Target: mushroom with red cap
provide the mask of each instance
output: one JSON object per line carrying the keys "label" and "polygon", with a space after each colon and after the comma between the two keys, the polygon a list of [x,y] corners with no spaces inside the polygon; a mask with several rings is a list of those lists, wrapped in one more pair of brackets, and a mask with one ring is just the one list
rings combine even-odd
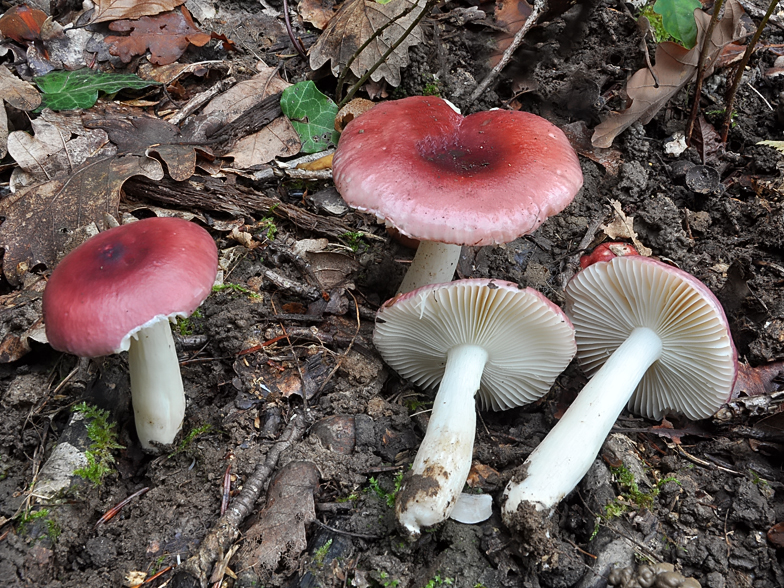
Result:
{"label": "mushroom with red cap", "polygon": [[736,376],[737,356],[723,309],[710,290],[690,274],[660,262],[640,256],[624,256],[591,265],[576,275],[566,287],[566,311],[575,327],[578,361],[591,379],[556,425],[523,464],[521,475],[510,482],[505,491],[504,520],[510,527],[525,528],[532,510],[547,513],[578,484],[590,467],[623,407],[648,418],[658,419],[671,411],[695,420],[711,416],[730,397]]}
{"label": "mushroom with red cap", "polygon": [[398,292],[407,292],[422,286],[452,280],[462,245],[491,245],[509,242],[533,231],[549,217],[558,213],[570,203],[582,185],[583,179],[577,156],[562,131],[541,117],[526,112],[499,110],[480,112],[464,117],[441,98],[419,96],[381,103],[350,122],[342,133],[333,161],[333,176],[336,187],[349,206],[375,214],[407,236],[421,241],[416,256]]}
{"label": "mushroom with red cap", "polygon": [[138,436],[143,448],[151,449],[154,443],[171,444],[180,429],[184,418],[185,400],[179,365],[168,319],[188,316],[208,297],[216,277],[218,264],[217,247],[208,232],[193,223],[177,218],[151,218],[109,229],[93,237],[67,255],[53,271],[43,295],[43,312],[48,340],[55,349],[85,357],[96,357],[128,350],[132,399]]}
{"label": "mushroom with red cap", "polygon": [[423,287],[390,300],[378,312],[373,342],[386,362],[401,375],[424,387],[439,385],[426,433],[411,469],[406,475],[396,499],[396,512],[399,522],[413,535],[418,535],[421,527],[436,524],[449,516],[465,483],[470,469],[476,421],[474,397],[477,393],[483,406],[499,411],[534,401],[546,393],[554,380],[569,363],[575,351],[572,327],[563,312],[538,292],[503,280],[471,279]]}

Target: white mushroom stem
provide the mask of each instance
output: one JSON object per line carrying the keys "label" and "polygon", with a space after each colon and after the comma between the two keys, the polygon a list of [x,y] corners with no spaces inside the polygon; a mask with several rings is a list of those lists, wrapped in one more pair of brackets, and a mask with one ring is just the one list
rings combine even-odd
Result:
{"label": "white mushroom stem", "polygon": [[435,400],[428,427],[410,472],[406,477],[397,498],[396,511],[400,523],[413,535],[418,535],[422,526],[430,526],[446,519],[454,507],[467,479],[471,465],[476,423],[475,394],[479,388],[483,371],[489,355],[482,346],[466,344],[457,346],[449,350],[444,374]]}
{"label": "white mushroom stem", "polygon": [[429,241],[420,241],[416,254],[398,290],[397,294],[404,294],[426,285],[446,283],[452,281],[459,259],[462,246]]}
{"label": "white mushroom stem", "polygon": [[129,351],[129,366],[132,400],[138,437],[144,449],[153,449],[152,441],[167,445],[173,442],[182,425],[185,411],[185,399],[179,364],[169,322],[164,318],[160,318],[137,332],[131,339]]}
{"label": "white mushroom stem", "polygon": [[641,327],[633,330],[627,340],[619,346],[584,388],[559,421],[524,463],[525,478],[519,482],[511,481],[505,491],[504,517],[512,516],[523,502],[532,503],[538,511],[549,511],[574,489],[588,471],[616,420],[647,370],[662,354],[662,341],[652,329]]}

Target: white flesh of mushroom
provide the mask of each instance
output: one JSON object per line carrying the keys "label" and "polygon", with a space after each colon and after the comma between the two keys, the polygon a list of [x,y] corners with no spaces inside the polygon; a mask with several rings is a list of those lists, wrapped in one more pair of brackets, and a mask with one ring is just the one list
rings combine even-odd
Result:
{"label": "white flesh of mushroom", "polygon": [[165,317],[160,316],[147,323],[130,337],[129,366],[132,400],[138,437],[144,449],[154,449],[152,441],[165,445],[171,444],[180,430],[183,422],[185,410],[185,398],[179,364],[169,322]]}
{"label": "white flesh of mushroom", "polygon": [[454,275],[459,259],[462,246],[428,241],[420,241],[416,254],[398,290],[398,294],[406,293],[427,285],[450,282]]}
{"label": "white flesh of mushroom", "polygon": [[476,422],[475,405],[475,394],[479,388],[482,373],[488,357],[487,351],[482,346],[466,344],[450,349],[443,378],[436,396],[426,434],[421,444],[406,483],[424,479],[440,488],[437,493],[419,492],[413,500],[396,505],[399,521],[413,534],[418,534],[421,526],[430,526],[444,520],[454,507],[466,481],[471,465]]}
{"label": "white flesh of mushroom", "polygon": [[647,369],[661,356],[662,341],[652,330],[643,327],[634,330],[629,338],[613,354],[585,387],[556,425],[524,463],[525,479],[519,484],[509,484],[505,492],[504,513],[514,513],[523,501],[531,502],[540,511],[551,509],[575,487],[588,471],[617,418],[629,400]]}

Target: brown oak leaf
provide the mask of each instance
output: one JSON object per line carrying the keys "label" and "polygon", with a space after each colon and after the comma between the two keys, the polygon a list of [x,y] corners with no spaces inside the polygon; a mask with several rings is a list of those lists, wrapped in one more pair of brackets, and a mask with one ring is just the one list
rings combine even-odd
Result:
{"label": "brown oak leaf", "polygon": [[[389,26],[363,50],[351,65],[351,72],[359,78],[378,62],[389,47],[401,37],[425,7],[426,0],[392,0],[386,4],[380,4],[372,0],[345,0],[330,21],[316,43],[311,49],[310,58],[310,67],[315,70],[331,60],[331,70],[334,76],[338,76],[359,47],[363,44],[381,27],[415,4],[417,5],[412,11]],[[378,82],[383,78],[394,87],[400,84],[400,70],[409,63],[408,48],[422,42],[422,30],[417,26],[410,33],[371,76],[372,80]]]}
{"label": "brown oak leaf", "polygon": [[143,17],[136,20],[123,20],[112,22],[108,27],[115,32],[129,32],[128,36],[107,36],[105,40],[112,55],[119,56],[123,62],[128,63],[135,55],[142,55],[149,49],[151,55],[150,60],[154,65],[167,65],[175,62],[186,50],[190,44],[201,47],[210,41],[211,36],[197,28],[186,8],[182,7],[179,12],[172,12],[150,17]]}
{"label": "brown oak leaf", "polygon": [[19,190],[0,202],[0,215],[7,217],[0,227],[0,244],[5,250],[3,261],[3,272],[10,283],[15,286],[19,285],[27,271],[37,265],[53,266],[59,251],[63,249],[73,231],[92,222],[99,227],[105,227],[104,214],[117,217],[121,186],[132,175],[144,175],[152,179],[159,180],[163,178],[163,171],[159,162],[151,158],[127,155],[120,158],[105,158],[86,162],[71,175]]}
{"label": "brown oak leaf", "polygon": [[95,7],[90,22],[94,23],[124,19],[137,19],[144,16],[150,16],[173,10],[175,8],[185,3],[185,0],[96,0]]}

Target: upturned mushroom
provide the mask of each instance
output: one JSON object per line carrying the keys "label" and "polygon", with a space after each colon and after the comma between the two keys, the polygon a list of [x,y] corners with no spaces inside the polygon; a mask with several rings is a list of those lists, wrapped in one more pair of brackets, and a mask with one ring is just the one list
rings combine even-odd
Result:
{"label": "upturned mushroom", "polygon": [[93,237],[67,255],[53,271],[43,295],[43,312],[48,340],[55,349],[84,357],[94,357],[127,351],[136,428],[142,448],[153,449],[155,443],[171,444],[182,426],[185,408],[184,390],[169,320],[190,315],[208,296],[216,277],[218,264],[217,248],[209,233],[195,224],[178,218],[151,218],[109,229]]}
{"label": "upturned mushroom", "polygon": [[374,214],[406,236],[421,241],[416,256],[397,293],[404,293],[425,285],[450,281],[453,277],[462,245],[491,245],[505,243],[531,233],[549,217],[558,213],[568,205],[582,186],[583,179],[577,156],[562,131],[541,117],[526,112],[497,110],[480,112],[464,117],[441,98],[419,96],[380,103],[348,124],[342,134],[333,161],[333,176],[336,188],[351,207]]}
{"label": "upturned mushroom", "polygon": [[546,394],[554,380],[569,363],[575,351],[572,327],[563,312],[538,292],[499,280],[471,279],[424,287],[390,300],[378,311],[374,342],[385,361],[401,375],[424,387],[439,386],[427,430],[411,469],[404,478],[395,506],[398,520],[412,536],[418,535],[421,527],[436,524],[449,516],[464,486],[470,469],[476,421],[474,396],[478,394],[482,407],[503,410],[531,402]]}
{"label": "upturned mushroom", "polygon": [[730,398],[736,376],[736,352],[725,315],[720,304],[707,287],[688,273],[658,261],[639,256],[624,256],[591,265],[576,275],[566,287],[566,310],[575,328],[579,363],[591,379],[558,422],[524,463],[520,475],[510,482],[504,493],[503,517],[508,526],[527,532],[532,511],[538,511],[548,517],[552,510],[581,480],[592,464],[611,428],[625,405],[634,413],[653,419],[659,419],[668,413],[682,414],[691,419],[707,418]]}

